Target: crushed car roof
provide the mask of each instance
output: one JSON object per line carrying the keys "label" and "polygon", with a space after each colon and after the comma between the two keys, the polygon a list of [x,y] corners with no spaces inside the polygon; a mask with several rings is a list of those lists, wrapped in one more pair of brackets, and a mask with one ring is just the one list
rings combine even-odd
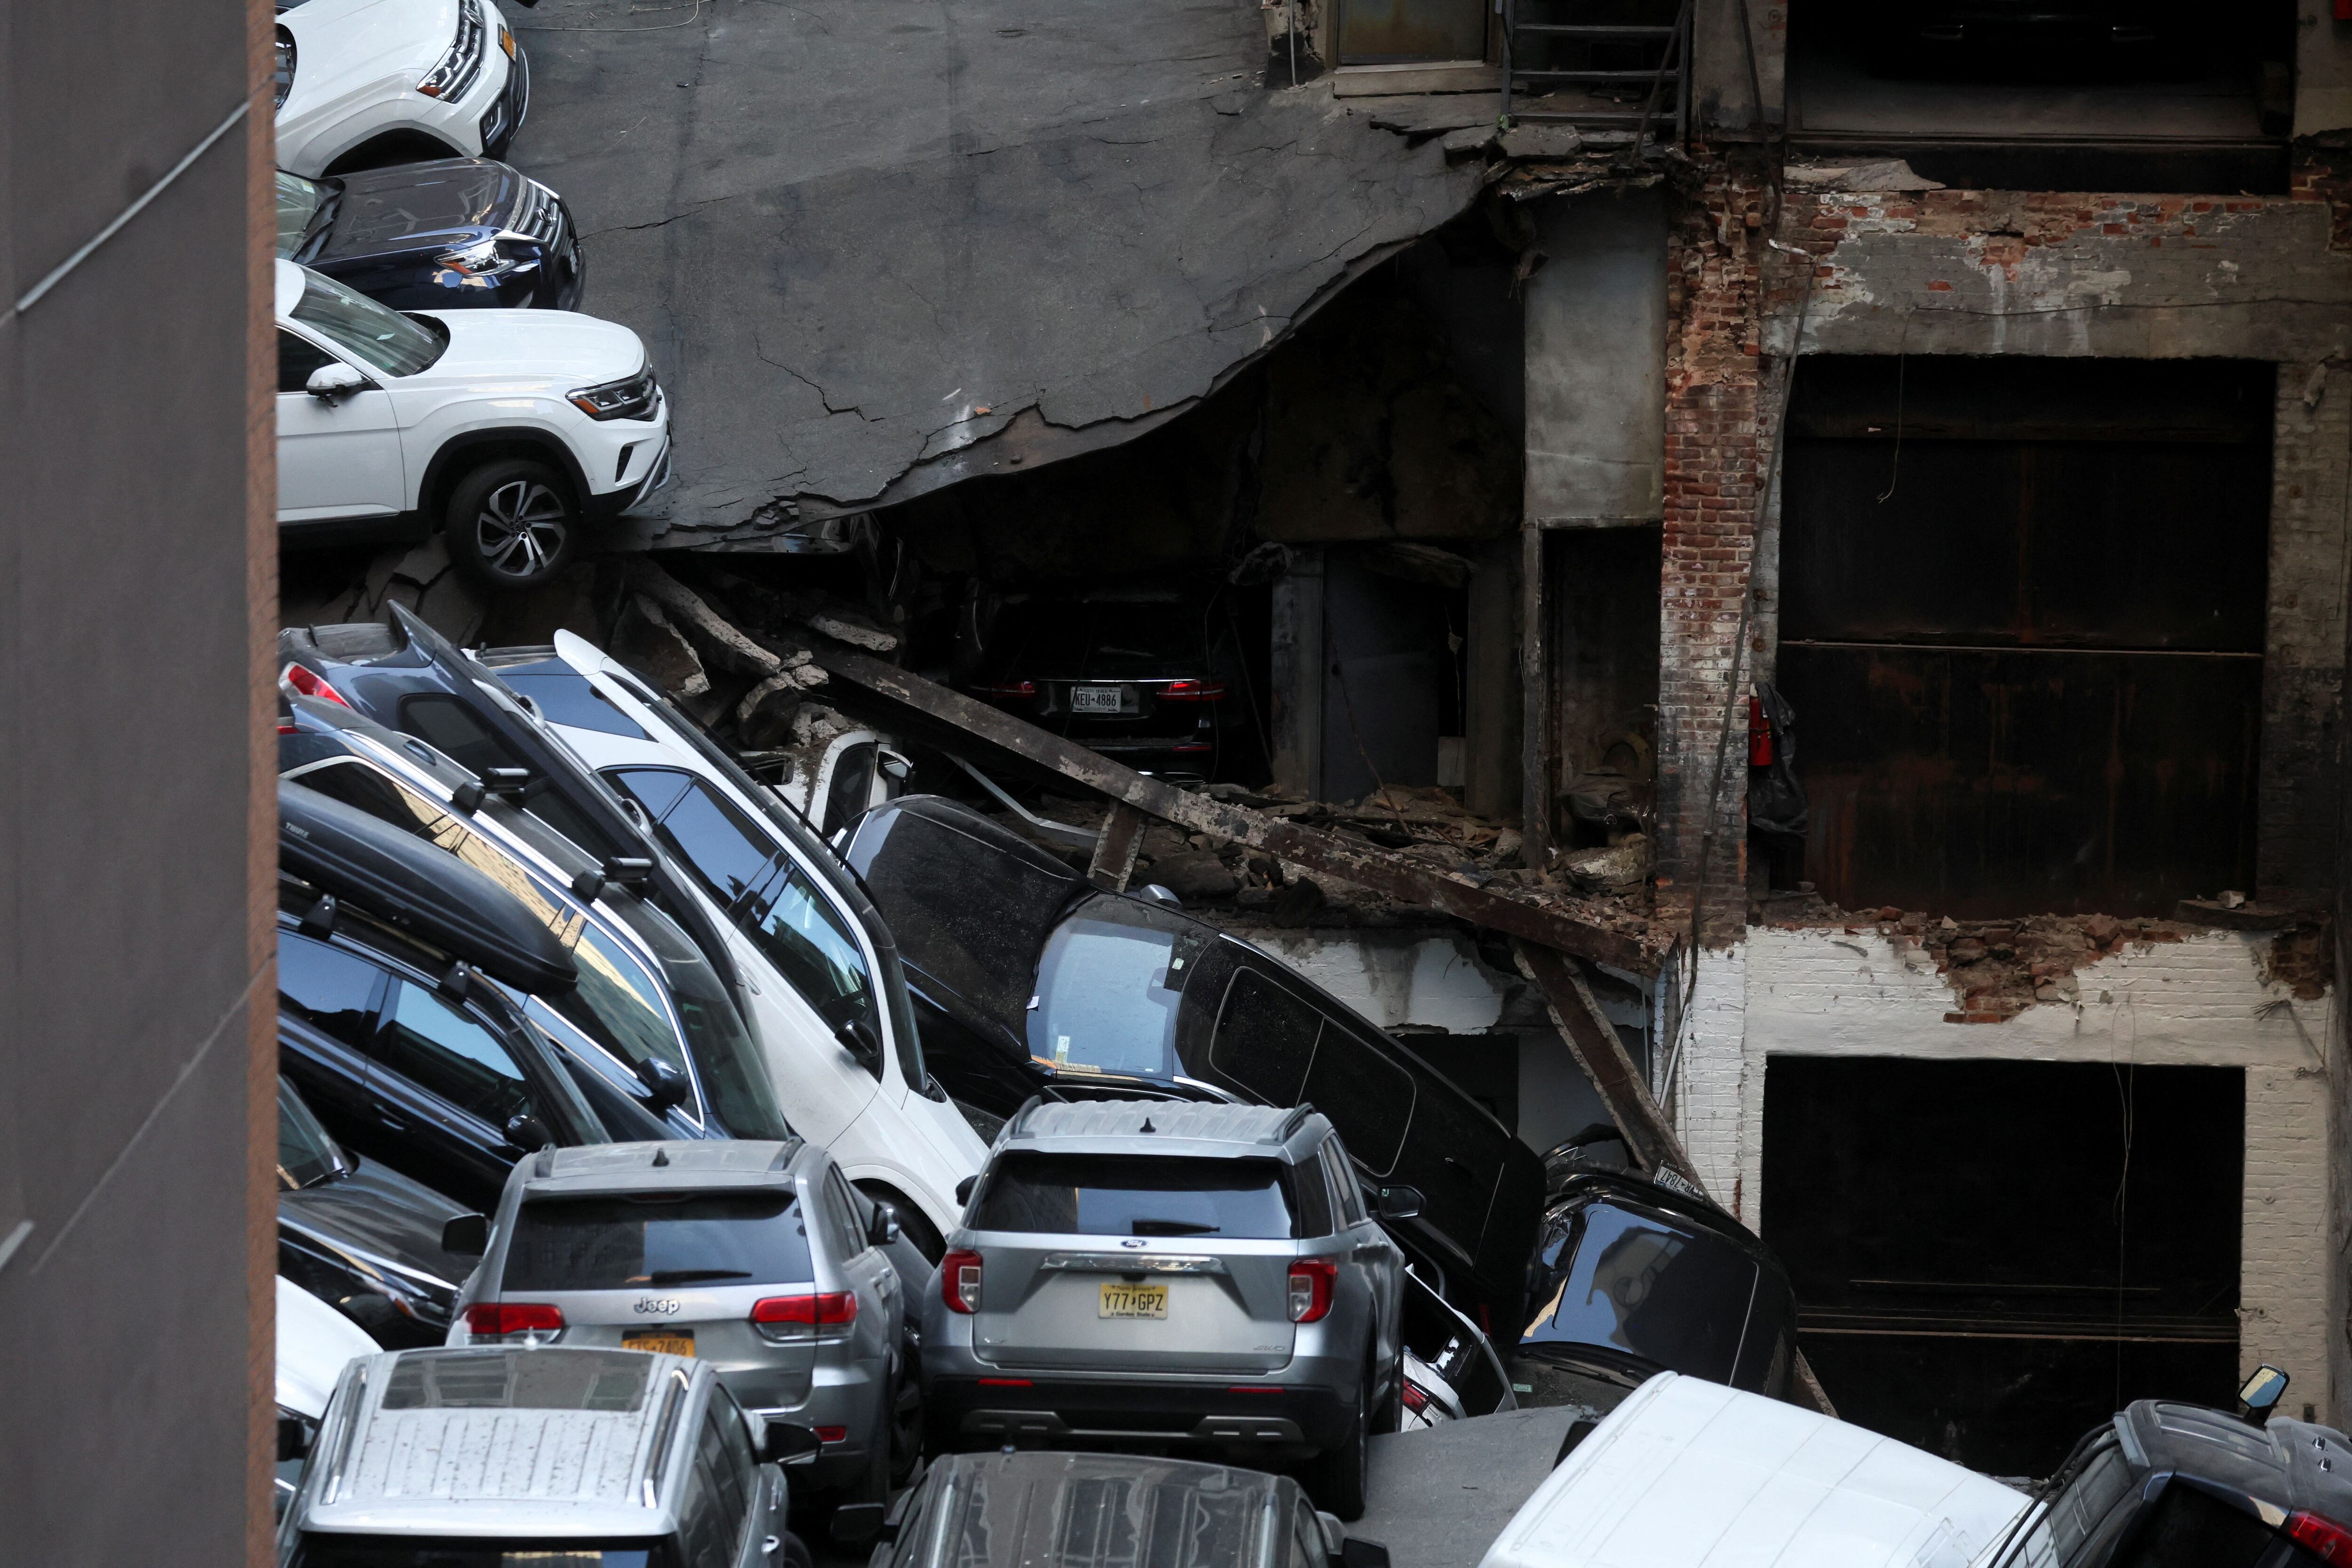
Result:
{"label": "crushed car roof", "polygon": [[356,1403],[323,1434],[312,1464],[324,1473],[305,1511],[303,1528],[337,1531],[466,1535],[524,1534],[645,1536],[668,1530],[678,1469],[656,1448],[673,1445],[682,1428],[677,1407],[688,1389],[692,1364],[674,1356],[602,1348],[413,1349],[353,1362],[342,1395]]}

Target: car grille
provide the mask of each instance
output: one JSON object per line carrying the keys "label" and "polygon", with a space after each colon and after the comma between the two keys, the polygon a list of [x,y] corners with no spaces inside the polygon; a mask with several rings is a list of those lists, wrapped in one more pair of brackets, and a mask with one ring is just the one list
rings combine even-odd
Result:
{"label": "car grille", "polygon": [[524,193],[509,225],[513,230],[531,236],[551,251],[561,249],[565,229],[562,204],[553,191],[539,182],[526,179]]}

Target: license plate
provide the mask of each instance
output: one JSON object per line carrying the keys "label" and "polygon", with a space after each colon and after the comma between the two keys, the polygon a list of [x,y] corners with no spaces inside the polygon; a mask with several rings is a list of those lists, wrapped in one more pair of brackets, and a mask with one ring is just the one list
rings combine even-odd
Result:
{"label": "license plate", "polygon": [[1107,1319],[1145,1319],[1164,1320],[1168,1317],[1169,1287],[1164,1284],[1142,1284],[1105,1282],[1100,1287],[1099,1317]]}
{"label": "license plate", "polygon": [[694,1338],[692,1331],[625,1331],[621,1338],[624,1348],[644,1352],[672,1354],[687,1358],[695,1357]]}
{"label": "license plate", "polygon": [[1079,685],[1072,689],[1072,712],[1118,714],[1121,707],[1121,688],[1118,686]]}

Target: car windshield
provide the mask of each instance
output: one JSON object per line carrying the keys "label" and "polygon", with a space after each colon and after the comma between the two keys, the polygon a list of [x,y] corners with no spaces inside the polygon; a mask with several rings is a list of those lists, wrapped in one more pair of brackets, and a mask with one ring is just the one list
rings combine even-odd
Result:
{"label": "car windshield", "polygon": [[791,1194],[767,1191],[750,1193],[672,1193],[538,1199],[521,1205],[509,1247],[501,1287],[506,1291],[619,1290],[696,1283],[759,1285],[807,1282],[814,1278],[802,1213]]}
{"label": "car windshield", "polygon": [[329,204],[331,194],[329,185],[279,170],[276,175],[277,229],[276,254],[281,257],[291,257],[300,249],[321,209]]}
{"label": "car windshield", "polygon": [[415,374],[433,364],[440,357],[446,340],[415,320],[394,311],[320,274],[305,270],[303,291],[292,312],[294,320],[321,334],[356,358],[387,376],[401,377]]}
{"label": "car windshield", "polygon": [[282,1187],[298,1191],[335,1178],[350,1170],[348,1160],[286,1079],[278,1079],[279,1132],[278,1166]]}
{"label": "car windshield", "polygon": [[1061,1071],[1108,1072],[1169,1079],[1175,1074],[1175,1029],[1187,969],[1202,946],[1190,921],[1156,907],[1103,894],[1089,900],[1055,927],[1038,964],[1034,1000],[1028,1013],[1027,1036],[1031,1056]]}
{"label": "car windshield", "polygon": [[304,1531],[289,1568],[672,1568],[675,1559],[666,1542],[631,1541],[599,1542],[562,1538],[500,1542],[469,1537],[439,1539],[406,1535],[384,1536],[353,1535]]}
{"label": "car windshield", "polygon": [[917,810],[899,810],[872,814],[851,845],[853,855],[866,858],[862,871],[873,900],[911,962],[1020,1040],[1042,941],[1073,890],[1074,875],[1054,873]]}
{"label": "car windshield", "polygon": [[1286,1167],[1275,1160],[1140,1155],[1068,1155],[1011,1154],[999,1160],[985,1179],[973,1228],[980,1230],[1108,1236],[1291,1239],[1297,1235]]}
{"label": "car windshield", "polygon": [[1547,1229],[1538,1259],[1550,1281],[1522,1335],[1522,1343],[1567,1343],[1614,1347],[1675,1372],[1727,1383],[1735,1369],[1759,1273],[1757,1264],[1733,1243],[1700,1228],[1599,1201],[1554,1219]]}

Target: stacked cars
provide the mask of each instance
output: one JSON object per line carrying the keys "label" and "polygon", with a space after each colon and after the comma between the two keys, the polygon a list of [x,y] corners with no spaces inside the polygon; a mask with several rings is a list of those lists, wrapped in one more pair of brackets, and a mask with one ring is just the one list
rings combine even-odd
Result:
{"label": "stacked cars", "polygon": [[302,0],[279,5],[276,42],[279,530],[289,546],[422,538],[439,531],[456,565],[488,589],[526,589],[546,581],[577,555],[585,528],[641,503],[669,477],[668,408],[642,341],[627,328],[575,314],[585,272],[572,215],[557,193],[499,162],[529,109],[529,58],[492,0]]}

